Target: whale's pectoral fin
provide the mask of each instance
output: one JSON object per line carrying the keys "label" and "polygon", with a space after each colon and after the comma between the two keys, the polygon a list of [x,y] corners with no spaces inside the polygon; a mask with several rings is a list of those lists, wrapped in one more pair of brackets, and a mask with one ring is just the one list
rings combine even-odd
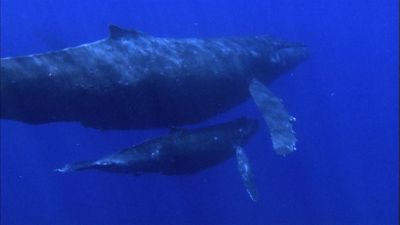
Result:
{"label": "whale's pectoral fin", "polygon": [[281,99],[274,96],[272,92],[267,89],[259,80],[253,79],[250,84],[249,89],[250,93],[259,109],[262,113],[265,120],[270,130],[273,147],[276,153],[280,155],[285,155],[292,152],[296,150],[295,144],[297,140],[295,136],[295,132],[293,131],[292,124],[295,120],[295,118],[289,115],[284,106]]}
{"label": "whale's pectoral fin", "polygon": [[257,201],[258,197],[258,194],[254,180],[254,177],[252,172],[250,166],[248,159],[242,147],[238,146],[235,147],[236,152],[236,156],[238,165],[238,169],[245,186],[248,193],[253,201]]}

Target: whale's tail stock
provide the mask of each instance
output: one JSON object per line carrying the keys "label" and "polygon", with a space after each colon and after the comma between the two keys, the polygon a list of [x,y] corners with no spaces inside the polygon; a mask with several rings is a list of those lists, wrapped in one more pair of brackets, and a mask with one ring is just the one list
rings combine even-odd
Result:
{"label": "whale's tail stock", "polygon": [[93,163],[93,161],[80,161],[80,162],[69,164],[64,165],[66,166],[59,168],[53,170],[56,172],[66,173],[69,172],[78,171],[91,169],[95,166]]}

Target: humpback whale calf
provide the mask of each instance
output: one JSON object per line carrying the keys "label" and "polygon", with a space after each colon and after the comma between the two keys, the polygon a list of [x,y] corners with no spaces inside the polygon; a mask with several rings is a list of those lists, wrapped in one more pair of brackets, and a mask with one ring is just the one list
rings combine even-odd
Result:
{"label": "humpback whale calf", "polygon": [[208,127],[190,130],[180,129],[175,129],[171,130],[170,134],[149,140],[137,145],[94,161],[84,161],[67,165],[61,168],[54,170],[58,172],[67,172],[94,169],[107,172],[124,173],[135,175],[140,175],[144,173],[160,173],[164,175],[188,175],[215,165],[229,158],[235,154],[239,171],[248,193],[254,202],[257,198],[257,191],[253,179],[253,175],[247,157],[242,149],[256,131],[258,126],[256,120],[241,118],[221,124]]}
{"label": "humpback whale calf", "polygon": [[283,41],[266,36],[258,36],[245,38],[189,38],[183,39],[154,37],[135,30],[127,30],[111,25],[109,28],[110,34],[108,38],[79,46],[45,53],[16,57],[2,58],[0,76],[1,118],[20,121],[33,124],[38,124],[61,121],[77,121],[87,127],[102,129],[118,129],[151,128],[177,126],[199,122],[225,111],[242,102],[251,96],[261,111],[270,129],[274,148],[277,153],[284,155],[294,150],[296,139],[293,134],[292,125],[293,118],[289,116],[280,100],[263,86],[300,63],[307,57],[307,48],[302,44]]}

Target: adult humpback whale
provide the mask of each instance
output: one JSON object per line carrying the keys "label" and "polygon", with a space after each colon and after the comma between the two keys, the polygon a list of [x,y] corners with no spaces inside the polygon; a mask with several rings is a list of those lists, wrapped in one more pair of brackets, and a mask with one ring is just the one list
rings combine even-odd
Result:
{"label": "adult humpback whale", "polygon": [[170,134],[149,140],[141,144],[126,149],[94,161],[86,161],[65,165],[64,167],[54,170],[60,172],[67,172],[94,169],[108,172],[123,173],[138,175],[145,173],[160,173],[166,175],[183,175],[192,174],[196,172],[218,164],[223,161],[229,158],[236,153],[238,168],[248,193],[254,202],[257,198],[257,194],[256,187],[253,180],[253,175],[247,157],[243,151],[243,147],[257,130],[258,125],[255,120],[242,118],[225,123],[204,128],[189,130],[176,129],[172,130]]}
{"label": "adult humpback whale", "polygon": [[62,121],[77,121],[88,127],[104,129],[121,129],[167,127],[199,122],[228,109],[242,102],[251,95],[262,112],[271,132],[275,151],[282,155],[294,150],[295,139],[289,117],[279,99],[275,98],[263,85],[297,65],[307,57],[307,51],[305,45],[277,40],[269,37],[198,39],[194,38],[180,39],[153,37],[134,30],[127,30],[114,26],[110,26],[110,36],[106,39],[72,48],[40,54],[1,59],[0,87],[1,97],[1,118],[21,121],[34,124]]}

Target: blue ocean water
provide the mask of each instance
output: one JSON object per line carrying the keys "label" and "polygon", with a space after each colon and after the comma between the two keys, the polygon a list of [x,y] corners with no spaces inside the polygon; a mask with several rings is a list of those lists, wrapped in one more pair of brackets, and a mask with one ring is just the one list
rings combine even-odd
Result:
{"label": "blue ocean water", "polygon": [[[157,135],[164,134],[167,130],[101,131],[83,127],[76,123],[58,123],[34,126],[12,121],[1,120],[1,224],[282,224],[363,224],[389,225],[398,223],[398,87],[399,60],[398,45],[398,1],[356,0],[319,1],[203,0],[133,0],[1,0],[1,57],[22,55],[59,49],[101,39],[108,35],[107,25],[114,24],[128,28],[135,28],[151,35],[170,37],[199,37],[248,36],[265,34],[306,43],[310,49],[310,58],[294,70],[274,82],[268,87],[284,100],[288,109],[297,119],[295,126],[298,139],[297,152],[283,158],[273,153],[267,127],[261,122],[261,129],[245,148],[251,163],[261,197],[257,203],[252,202],[245,191],[233,159],[192,176],[170,177],[151,175],[137,177],[94,172],[63,174],[54,173],[53,169],[70,162],[85,159],[94,159]],[[202,124],[210,124],[244,115],[262,119],[253,102],[249,101]]]}

